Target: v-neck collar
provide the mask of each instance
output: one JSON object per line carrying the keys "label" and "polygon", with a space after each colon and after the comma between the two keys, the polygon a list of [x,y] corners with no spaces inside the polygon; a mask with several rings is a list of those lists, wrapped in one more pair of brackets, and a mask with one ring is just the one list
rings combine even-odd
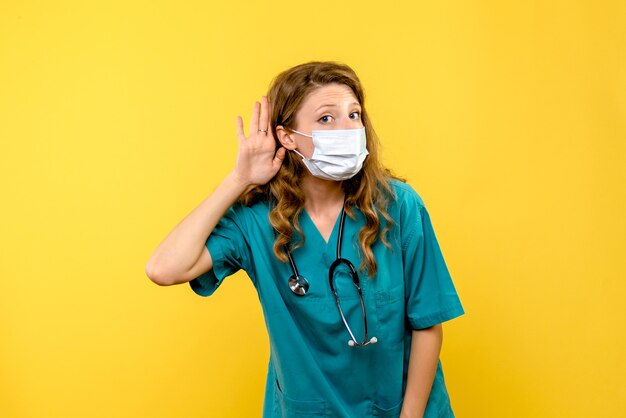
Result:
{"label": "v-neck collar", "polygon": [[306,220],[310,225],[312,231],[313,230],[316,238],[320,243],[320,245],[323,245],[326,250],[334,243],[336,244],[336,237],[338,233],[341,217],[344,207],[340,210],[330,235],[328,241],[326,241],[312,219],[304,207],[303,206],[302,211]]}

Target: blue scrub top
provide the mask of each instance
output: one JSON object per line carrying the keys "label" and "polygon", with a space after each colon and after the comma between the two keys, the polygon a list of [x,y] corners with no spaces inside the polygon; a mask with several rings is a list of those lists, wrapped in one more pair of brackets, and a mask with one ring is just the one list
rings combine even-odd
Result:
{"label": "blue scrub top", "polygon": [[[304,209],[299,218],[306,244],[292,252],[298,270],[311,284],[305,296],[294,295],[286,283],[293,273],[289,264],[278,261],[273,253],[274,233],[268,218],[270,208],[267,203],[257,203],[249,207],[237,202],[225,214],[206,241],[206,246],[213,260],[213,269],[189,282],[191,287],[200,296],[212,295],[224,278],[242,269],[246,271],[258,293],[270,339],[270,355],[263,410],[263,418],[315,416],[342,417],[399,417],[406,385],[412,330],[426,328],[462,315],[464,311],[438,244],[429,215],[421,198],[410,185],[393,179],[391,184],[397,198],[389,203],[388,212],[395,224],[387,235],[391,250],[378,240],[372,247],[379,271],[372,277],[359,273],[367,317],[368,335],[377,337],[378,342],[364,347],[349,347],[350,336],[342,321],[329,285],[328,271],[336,256],[339,217],[327,244]],[[335,273],[335,284],[345,316],[357,340],[363,341],[363,320],[358,295],[350,277],[344,269]],[[439,359],[424,418],[454,418]],[[359,268],[358,232],[365,223],[365,216],[355,207],[356,220],[346,216],[341,254]],[[381,228],[386,223],[381,216]]]}

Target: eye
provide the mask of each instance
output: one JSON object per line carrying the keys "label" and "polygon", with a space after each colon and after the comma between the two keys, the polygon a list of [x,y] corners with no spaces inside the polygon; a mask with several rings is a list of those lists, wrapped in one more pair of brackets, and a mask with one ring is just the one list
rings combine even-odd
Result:
{"label": "eye", "polygon": [[322,123],[326,123],[330,122],[330,119],[332,119],[332,116],[328,115],[323,115],[318,121]]}
{"label": "eye", "polygon": [[355,111],[351,113],[350,114],[350,119],[356,120],[360,119],[360,112],[356,111]]}

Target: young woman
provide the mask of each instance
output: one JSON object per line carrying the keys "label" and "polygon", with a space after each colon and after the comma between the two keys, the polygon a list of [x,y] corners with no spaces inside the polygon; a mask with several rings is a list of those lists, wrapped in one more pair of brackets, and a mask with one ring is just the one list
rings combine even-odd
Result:
{"label": "young woman", "polygon": [[288,69],[275,78],[266,97],[255,104],[248,134],[244,134],[242,118],[236,118],[239,149],[235,166],[213,193],[175,227],[153,254],[146,267],[148,277],[161,286],[188,282],[197,295],[210,296],[225,278],[242,269],[247,272],[259,295],[270,340],[271,351],[266,384],[263,417],[327,416],[332,417],[400,417],[454,418],[439,357],[443,322],[465,314],[441,252],[425,204],[412,187],[392,175],[379,161],[378,140],[364,106],[363,88],[352,68],[335,62],[311,62]]}

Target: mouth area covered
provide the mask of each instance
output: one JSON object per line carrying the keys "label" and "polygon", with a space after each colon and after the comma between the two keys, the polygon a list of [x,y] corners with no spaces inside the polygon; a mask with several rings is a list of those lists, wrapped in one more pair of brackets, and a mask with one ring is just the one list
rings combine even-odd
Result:
{"label": "mouth area covered", "polygon": [[362,155],[367,155],[365,128],[340,130],[317,130],[312,132],[314,150],[311,160],[323,161],[334,165],[338,163],[337,159],[331,157],[358,157]]}

